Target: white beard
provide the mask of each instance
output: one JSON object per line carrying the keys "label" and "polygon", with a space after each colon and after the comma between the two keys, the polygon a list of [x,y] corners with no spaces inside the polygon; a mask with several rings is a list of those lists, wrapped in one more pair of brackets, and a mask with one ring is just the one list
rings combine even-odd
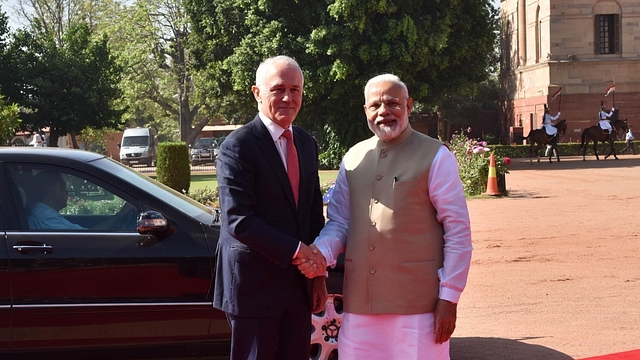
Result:
{"label": "white beard", "polygon": [[375,122],[368,121],[369,128],[377,137],[384,141],[389,141],[394,139],[400,135],[403,129],[401,125],[402,125],[403,121],[399,119],[390,126],[386,124],[379,124],[378,122],[385,119],[381,117],[378,117]]}

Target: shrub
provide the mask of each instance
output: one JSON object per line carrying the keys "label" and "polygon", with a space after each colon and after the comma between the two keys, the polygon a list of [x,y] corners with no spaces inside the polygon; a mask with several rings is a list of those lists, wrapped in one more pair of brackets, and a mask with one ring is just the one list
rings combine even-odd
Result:
{"label": "shrub", "polygon": [[172,188],[177,191],[188,194],[190,185],[190,176],[189,154],[187,145],[183,142],[164,142],[159,144],[157,158],[157,167],[156,172],[158,181]]}
{"label": "shrub", "polygon": [[[448,145],[458,162],[459,172],[463,187],[466,196],[471,196],[481,194],[486,188],[489,169],[489,162],[491,151],[486,142],[468,138],[467,135],[472,129],[468,128],[452,135],[452,137]],[[496,170],[497,176],[502,176],[508,173],[508,165],[510,162],[510,158],[494,154],[494,158],[496,165]]]}
{"label": "shrub", "polygon": [[338,169],[343,156],[346,152],[346,150],[339,142],[338,136],[334,132],[329,125],[325,125],[324,129],[325,133],[325,139],[321,149],[321,152],[319,156],[319,167],[321,170]]}
{"label": "shrub", "polygon": [[205,187],[206,188],[196,189],[195,191],[188,193],[188,196],[193,199],[206,206],[216,208],[220,208],[219,199],[219,193],[217,187],[215,190]]}

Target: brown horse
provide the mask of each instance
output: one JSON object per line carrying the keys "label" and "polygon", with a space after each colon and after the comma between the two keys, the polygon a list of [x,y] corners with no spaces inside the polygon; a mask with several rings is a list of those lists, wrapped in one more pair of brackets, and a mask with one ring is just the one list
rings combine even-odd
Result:
{"label": "brown horse", "polygon": [[587,146],[590,141],[593,141],[593,149],[597,160],[599,160],[597,149],[598,142],[608,142],[610,146],[610,152],[605,157],[606,160],[613,153],[614,158],[618,160],[616,153],[614,142],[619,132],[626,133],[628,129],[628,125],[627,118],[623,120],[619,120],[611,121],[612,129],[611,139],[609,138],[609,134],[604,132],[599,125],[594,125],[585,129],[582,134],[581,139],[581,147],[583,151],[583,161],[586,161],[586,154]]}
{"label": "brown horse", "polygon": [[[523,138],[524,139],[530,141],[530,164],[532,164],[532,159],[534,152],[537,156],[537,162],[540,163],[540,157],[539,150],[547,145],[551,145],[553,151],[549,151],[549,162],[552,163],[552,157],[555,152],[558,163],[560,161],[557,148],[556,141],[554,141],[554,137],[547,134],[544,128],[538,129],[531,130],[528,136]],[[558,129],[556,136],[562,136],[566,134],[567,128],[566,119],[562,119],[555,124],[551,124]]]}

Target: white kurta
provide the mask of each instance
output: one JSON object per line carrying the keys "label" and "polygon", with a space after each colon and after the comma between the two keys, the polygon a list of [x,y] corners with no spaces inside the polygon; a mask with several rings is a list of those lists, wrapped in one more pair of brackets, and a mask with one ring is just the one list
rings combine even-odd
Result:
{"label": "white kurta", "polygon": [[546,129],[545,130],[548,135],[555,136],[557,133],[557,128],[550,122],[554,121],[558,119],[560,115],[560,113],[559,113],[554,117],[547,113],[545,113],[543,117],[543,122],[542,127]]}
{"label": "white kurta", "polygon": [[610,132],[612,129],[611,123],[608,119],[613,115],[613,110],[608,113],[603,110],[599,112],[599,124],[602,129],[607,130]]}
{"label": "white kurta", "polygon": [[[345,313],[338,343],[338,349],[341,360],[383,359],[387,360],[438,359],[449,359],[449,342],[439,345],[435,344],[433,313],[409,315],[374,315]],[[444,263],[438,274],[440,281],[439,298],[457,303],[466,284],[471,255],[471,236],[470,223],[464,195],[458,172],[457,160],[447,147],[442,146],[434,158],[429,175],[429,188],[430,200],[437,211],[438,221],[443,224],[444,234]],[[345,250],[346,245],[350,203],[348,184],[343,164],[341,165],[333,192],[328,205],[328,222],[315,242],[330,266],[335,266],[337,258]]]}

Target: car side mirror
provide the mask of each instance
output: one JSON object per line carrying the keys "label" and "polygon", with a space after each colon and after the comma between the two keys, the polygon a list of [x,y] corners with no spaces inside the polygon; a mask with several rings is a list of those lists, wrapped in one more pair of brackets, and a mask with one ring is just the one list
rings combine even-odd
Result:
{"label": "car side mirror", "polygon": [[137,230],[140,235],[151,235],[153,236],[138,241],[138,245],[143,247],[150,246],[174,233],[174,230],[167,219],[160,213],[156,211],[146,211],[140,213],[137,218]]}
{"label": "car side mirror", "polygon": [[121,143],[117,143],[117,147],[120,148],[121,148]]}

